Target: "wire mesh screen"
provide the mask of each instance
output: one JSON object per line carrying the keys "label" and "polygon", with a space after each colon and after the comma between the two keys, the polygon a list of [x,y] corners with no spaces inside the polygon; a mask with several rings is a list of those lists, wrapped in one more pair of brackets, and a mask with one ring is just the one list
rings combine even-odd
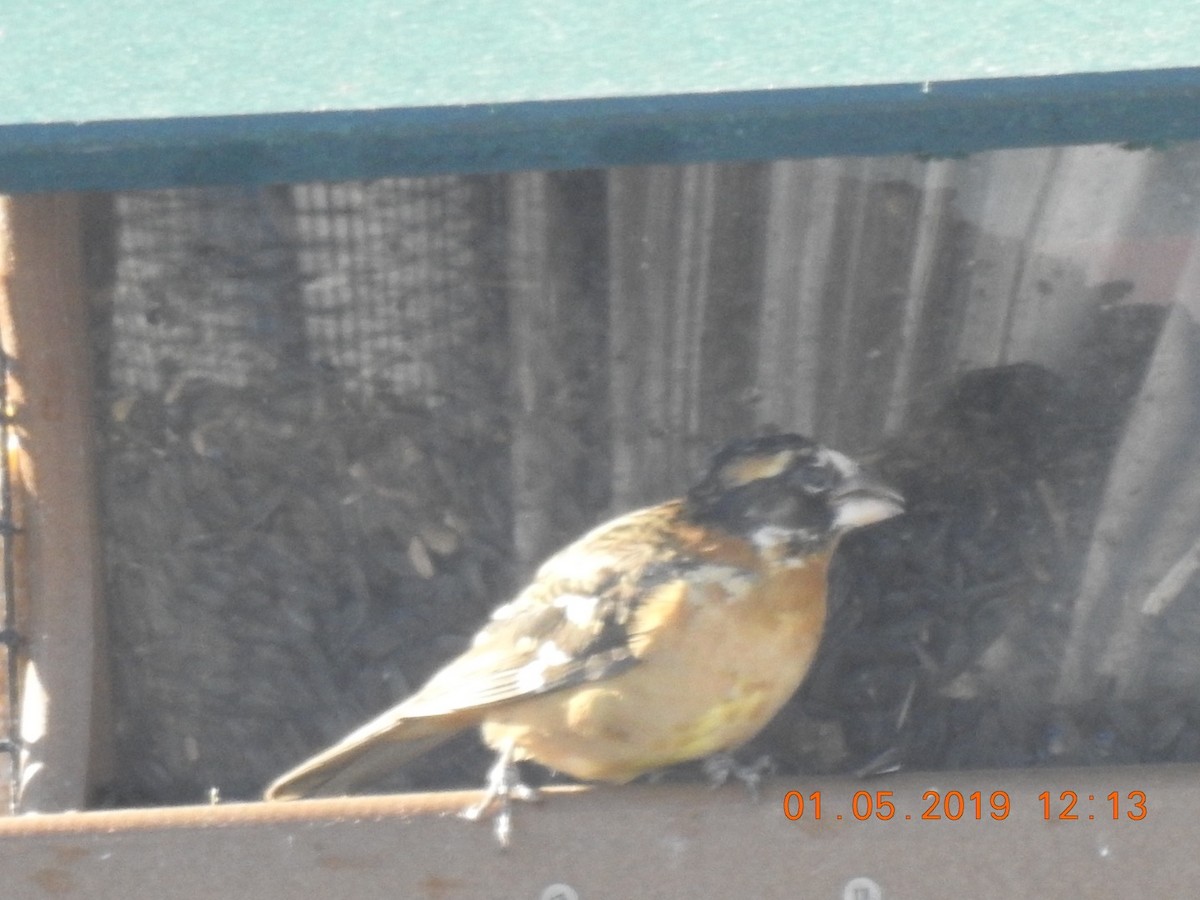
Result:
{"label": "wire mesh screen", "polygon": [[461,643],[462,632],[508,584],[507,461],[502,396],[503,332],[485,229],[496,188],[485,180],[442,179],[353,186],[304,186],[291,191],[175,191],[117,197],[118,241],[104,410],[104,501],[120,770],[116,794],[120,802],[194,799],[213,786],[232,797],[254,794],[282,759],[295,758],[410,689],[416,677]]}
{"label": "wire mesh screen", "polygon": [[[819,659],[801,694],[757,741],[786,769],[812,772],[1200,757],[1197,550],[1197,307],[1200,150],[1190,145],[1167,152],[1080,148],[996,152],[963,160],[835,159],[205,191],[121,195],[116,200],[116,281],[97,306],[106,548],[119,756],[117,802],[253,796],[271,776],[403,696],[450,656],[547,554],[606,516],[682,492],[713,448],[732,436],[780,429],[801,431],[870,461],[908,495],[908,515],[848,540],[833,578],[833,610]],[[484,765],[470,736],[450,752],[400,774],[394,785],[474,784]]]}

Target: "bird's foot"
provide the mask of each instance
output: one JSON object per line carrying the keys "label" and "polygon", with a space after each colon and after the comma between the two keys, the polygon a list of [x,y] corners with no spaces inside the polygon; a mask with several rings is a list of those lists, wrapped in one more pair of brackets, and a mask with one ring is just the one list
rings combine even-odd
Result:
{"label": "bird's foot", "polygon": [[493,830],[496,838],[502,847],[508,847],[511,841],[512,827],[511,800],[534,802],[540,799],[540,792],[521,781],[519,769],[514,759],[514,749],[510,744],[501,750],[496,761],[489,771],[483,797],[476,803],[463,810],[460,815],[469,821],[479,821],[493,809]]}
{"label": "bird's foot", "polygon": [[708,776],[711,787],[715,789],[725,784],[731,776],[744,784],[752,799],[757,802],[759,798],[759,786],[765,774],[773,773],[776,767],[770,756],[764,755],[749,764],[742,764],[730,753],[719,753],[706,758],[702,764],[704,772]]}

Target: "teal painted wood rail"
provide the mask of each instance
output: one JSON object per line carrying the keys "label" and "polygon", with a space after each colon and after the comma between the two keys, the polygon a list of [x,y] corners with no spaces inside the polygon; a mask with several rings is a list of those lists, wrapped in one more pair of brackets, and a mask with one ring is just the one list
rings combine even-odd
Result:
{"label": "teal painted wood rail", "polygon": [[1200,137],[1200,6],[1191,0],[1095,0],[1087,4],[1030,0],[741,0],[670,0],[655,4],[627,0],[358,0],[195,0],[188,4],[126,0],[92,3],[13,0],[0,8],[0,191],[293,181],[306,179],[846,154],[918,153],[949,156],[994,147],[1115,141],[1152,144]]}

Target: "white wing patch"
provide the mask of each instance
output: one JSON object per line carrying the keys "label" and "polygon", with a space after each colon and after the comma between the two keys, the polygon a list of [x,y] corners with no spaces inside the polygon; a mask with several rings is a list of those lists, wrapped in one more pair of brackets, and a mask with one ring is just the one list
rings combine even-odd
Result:
{"label": "white wing patch", "polygon": [[519,610],[518,604],[510,601],[494,609],[490,616],[491,621],[504,621],[513,617]]}
{"label": "white wing patch", "polygon": [[564,594],[553,599],[553,605],[562,610],[566,620],[574,626],[585,628],[593,624],[599,599],[595,595]]}
{"label": "white wing patch", "polygon": [[534,659],[520,668],[516,674],[516,685],[521,692],[536,692],[541,690],[547,685],[547,674],[548,670],[565,665],[571,661],[571,657],[552,641],[547,641],[540,646]]}

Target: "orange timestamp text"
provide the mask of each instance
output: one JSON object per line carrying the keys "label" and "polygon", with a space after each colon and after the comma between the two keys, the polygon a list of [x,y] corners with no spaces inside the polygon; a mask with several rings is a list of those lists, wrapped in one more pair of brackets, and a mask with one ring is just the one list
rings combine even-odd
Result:
{"label": "orange timestamp text", "polygon": [[[783,795],[783,810],[786,818],[793,821],[826,819],[866,821],[870,820],[939,821],[1005,821],[1014,807],[1009,791],[997,790],[987,793],[977,790],[972,792],[927,790],[923,793],[921,808],[906,812],[898,809],[893,790],[854,791],[846,810],[830,813],[820,790],[806,793],[792,789]],[[1140,790],[1112,791],[1106,794],[1081,793],[1071,790],[1053,792],[1046,790],[1035,796],[1045,821],[1111,820],[1143,821],[1149,813],[1146,793]]]}

